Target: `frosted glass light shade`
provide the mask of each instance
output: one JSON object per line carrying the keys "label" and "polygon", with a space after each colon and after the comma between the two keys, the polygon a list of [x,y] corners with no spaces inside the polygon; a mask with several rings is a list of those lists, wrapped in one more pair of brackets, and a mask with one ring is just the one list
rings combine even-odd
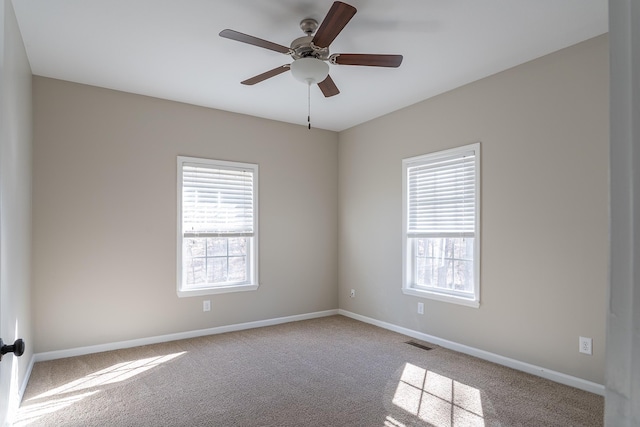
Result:
{"label": "frosted glass light shade", "polygon": [[290,69],[293,77],[302,82],[310,84],[318,83],[324,81],[328,75],[329,71],[329,65],[323,61],[312,57],[306,57],[295,60],[290,66]]}

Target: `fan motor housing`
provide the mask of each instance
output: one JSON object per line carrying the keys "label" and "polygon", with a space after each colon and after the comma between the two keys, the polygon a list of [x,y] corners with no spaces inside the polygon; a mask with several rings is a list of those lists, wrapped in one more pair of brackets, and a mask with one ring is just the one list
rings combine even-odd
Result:
{"label": "fan motor housing", "polygon": [[294,59],[298,59],[306,57],[314,57],[321,60],[327,60],[329,57],[329,47],[321,48],[314,46],[312,42],[313,36],[309,35],[295,39],[291,44],[291,48],[293,52],[292,56]]}
{"label": "fan motor housing", "polygon": [[307,35],[303,37],[300,37],[291,42],[291,49],[293,52],[291,56],[296,59],[311,57],[320,59],[326,61],[329,57],[329,48],[327,47],[321,48],[312,44],[313,38],[312,33],[316,30],[318,23],[313,19],[303,19],[300,23],[300,27]]}

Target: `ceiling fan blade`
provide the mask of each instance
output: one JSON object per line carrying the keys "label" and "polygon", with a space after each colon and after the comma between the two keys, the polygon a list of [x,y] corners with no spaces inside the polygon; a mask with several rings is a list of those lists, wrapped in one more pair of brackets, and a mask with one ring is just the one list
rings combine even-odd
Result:
{"label": "ceiling fan blade", "polygon": [[253,77],[241,82],[241,84],[248,85],[253,85],[280,74],[285,72],[290,69],[290,64],[285,65],[281,66],[268,71]]}
{"label": "ceiling fan blade", "polygon": [[332,60],[332,63],[343,65],[369,66],[388,67],[398,67],[402,64],[403,56],[401,55],[371,54],[336,54]]}
{"label": "ceiling fan blade", "polygon": [[268,41],[232,30],[228,29],[224,29],[218,34],[222,37],[268,49],[285,54],[289,54],[291,48]]}
{"label": "ceiling fan blade", "polygon": [[334,96],[340,93],[340,92],[331,77],[328,75],[325,80],[321,81],[323,82],[318,83],[318,85],[325,97],[329,97]]}
{"label": "ceiling fan blade", "polygon": [[322,48],[328,47],[351,19],[357,11],[355,7],[339,1],[333,2],[333,4],[316,33],[312,41],[315,46]]}

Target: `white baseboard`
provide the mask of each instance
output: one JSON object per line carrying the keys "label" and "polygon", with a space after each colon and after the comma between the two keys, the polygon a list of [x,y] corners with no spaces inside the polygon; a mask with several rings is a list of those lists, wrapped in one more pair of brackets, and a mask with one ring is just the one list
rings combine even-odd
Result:
{"label": "white baseboard", "polygon": [[20,391],[20,396],[22,397],[30,376],[34,363],[44,361],[140,346],[210,335],[243,330],[323,317],[339,314],[348,317],[443,347],[528,373],[576,388],[604,396],[605,392],[604,385],[599,384],[565,374],[461,344],[389,323],[364,316],[341,309],[310,313],[243,323],[153,337],[68,349],[34,354],[31,360]]}
{"label": "white baseboard", "polygon": [[604,396],[605,392],[605,386],[600,384],[523,362],[503,356],[443,339],[437,337],[413,330],[364,316],[341,309],[339,309],[338,314],[383,328],[446,348],[518,370],[538,376],[559,383],[573,387],[596,394]]}
{"label": "white baseboard", "polygon": [[31,356],[24,378],[19,391],[19,401],[22,402],[22,399],[26,390],[27,385],[35,363],[36,362],[36,358],[35,354]]}
{"label": "white baseboard", "polygon": [[[141,346],[197,337],[224,333],[268,326],[329,316],[338,314],[338,309],[330,310],[263,320],[230,325],[165,335],[97,345],[40,353],[34,355],[35,362],[39,362],[102,352],[121,349]],[[28,375],[25,381],[25,386],[28,379]]]}

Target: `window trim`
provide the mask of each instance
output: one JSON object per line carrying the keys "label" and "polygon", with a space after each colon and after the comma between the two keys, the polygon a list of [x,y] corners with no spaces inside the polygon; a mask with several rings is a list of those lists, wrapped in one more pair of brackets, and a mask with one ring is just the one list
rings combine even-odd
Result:
{"label": "window trim", "polygon": [[[480,262],[481,256],[480,249],[481,245],[480,226],[480,200],[481,186],[480,173],[481,163],[480,142],[403,159],[402,164],[402,290],[403,294],[477,308],[480,306]],[[453,156],[468,151],[474,151],[475,159],[475,182],[476,186],[475,197],[474,251],[474,263],[473,267],[474,277],[474,291],[472,297],[462,296],[430,289],[420,288],[411,283],[411,275],[410,270],[415,265],[411,256],[412,250],[409,246],[413,244],[408,235],[408,214],[409,210],[408,185],[408,169],[434,159]]]}
{"label": "window trim", "polygon": [[[176,202],[177,208],[176,273],[177,297],[190,297],[226,293],[258,290],[259,285],[259,259],[258,255],[259,249],[259,232],[258,228],[259,222],[259,168],[258,164],[192,157],[182,156],[177,156],[177,198]],[[196,286],[188,288],[183,287],[183,261],[182,257],[184,233],[182,229],[182,201],[183,179],[183,164],[201,164],[214,167],[239,169],[238,168],[253,170],[253,234],[252,239],[249,243],[250,258],[249,265],[249,278],[246,283],[214,286]]]}

